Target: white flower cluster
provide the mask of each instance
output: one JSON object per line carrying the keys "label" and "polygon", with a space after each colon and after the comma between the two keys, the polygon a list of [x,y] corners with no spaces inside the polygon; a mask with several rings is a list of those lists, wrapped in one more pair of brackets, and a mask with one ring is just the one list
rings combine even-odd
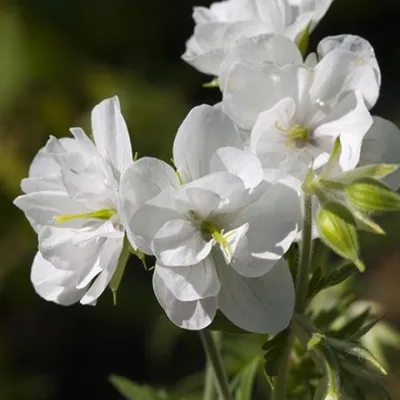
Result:
{"label": "white flower cluster", "polygon": [[[216,76],[222,93],[222,103],[212,106],[202,105],[193,109],[179,128],[173,147],[174,168],[162,161],[152,158],[134,160],[127,128],[121,113],[118,98],[103,100],[92,112],[93,141],[79,128],[70,129],[74,138],[50,139],[33,160],[28,177],[22,181],[23,194],[14,203],[22,209],[39,237],[38,251],[33,263],[31,277],[36,292],[47,300],[66,305],[74,303],[93,304],[109,284],[116,271],[126,235],[133,249],[156,258],[153,281],[155,295],[168,316],[176,325],[187,329],[200,330],[211,324],[218,310],[237,326],[251,332],[276,333],[287,327],[292,317],[295,299],[293,280],[284,256],[301,231],[301,183],[311,167],[317,171],[327,163],[335,143],[339,138],[342,150],[338,165],[343,172],[368,163],[400,163],[400,133],[392,123],[369,114],[379,96],[381,73],[371,45],[360,37],[344,35],[323,39],[316,51],[304,59],[298,46],[326,13],[333,0],[226,0],[212,5],[209,9],[199,7],[194,9],[195,31],[182,58],[201,71]],[[393,174],[389,177],[391,186],[398,186],[400,175]]]}

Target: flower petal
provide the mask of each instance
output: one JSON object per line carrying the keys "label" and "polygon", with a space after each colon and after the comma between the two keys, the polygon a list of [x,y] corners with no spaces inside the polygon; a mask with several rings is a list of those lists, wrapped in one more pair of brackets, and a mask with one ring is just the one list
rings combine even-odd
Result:
{"label": "flower petal", "polygon": [[193,109],[188,115],[180,127],[175,139],[173,149],[173,154],[174,162],[181,176],[184,183],[190,182],[206,175],[210,172],[210,161],[213,154],[221,147],[229,146],[238,148],[242,148],[243,144],[239,134],[231,120],[219,109],[205,105],[203,105]]}
{"label": "flower petal", "polygon": [[[57,225],[53,218],[59,215],[76,214],[87,213],[93,210],[88,209],[85,204],[75,201],[70,199],[66,193],[56,191],[54,192],[46,191],[44,192],[35,192],[20,196],[14,200],[14,204],[24,212],[28,220],[36,232],[39,232],[42,227],[48,225],[52,226]],[[74,220],[63,223],[63,226],[70,227],[80,227],[86,221],[82,220]]]}
{"label": "flower petal", "polygon": [[102,294],[110,282],[117,267],[120,255],[121,255],[124,239],[122,234],[121,237],[116,239],[107,239],[98,255],[98,259],[97,262],[99,267],[102,271],[97,277],[83,297],[80,302],[85,305],[88,304],[93,305],[101,294]]}
{"label": "flower petal", "polygon": [[171,220],[182,219],[182,215],[176,208],[175,203],[178,190],[174,188],[166,188],[157,196],[140,207],[130,220],[128,223],[129,225],[127,232],[131,232],[128,236],[129,239],[134,238],[132,245],[137,247],[138,249],[146,254],[152,255],[151,242],[157,233],[165,223]]}
{"label": "flower petal", "polygon": [[156,257],[163,265],[172,267],[181,266],[188,266],[196,264],[206,258],[210,252],[213,244],[212,240],[206,241],[203,237],[200,227],[196,226],[191,222],[180,219],[166,222],[162,228],[156,234],[151,244],[151,249]]}
{"label": "flower petal", "polygon": [[171,293],[158,274],[154,272],[153,277],[153,288],[157,299],[171,321],[176,325],[182,328],[190,330],[201,330],[210,325],[216,315],[217,305],[216,297],[212,297],[200,300],[187,302],[181,302]]}
{"label": "flower petal", "polygon": [[345,171],[355,168],[359,161],[362,143],[364,137],[372,125],[373,120],[359,91],[348,94],[335,108],[314,132],[315,138],[330,137],[334,138],[340,136],[342,150],[339,161],[341,168]]}
{"label": "flower petal", "polygon": [[313,83],[310,89],[310,96],[317,104],[324,104],[329,107],[334,107],[348,94],[356,90],[361,93],[369,109],[373,107],[379,96],[380,87],[375,74],[374,68],[358,55],[347,51],[335,50],[326,54],[314,69],[314,76]]}
{"label": "flower petal", "polygon": [[295,295],[293,281],[288,267],[286,261],[281,260],[271,271],[259,278],[245,278],[237,273],[229,266],[221,266],[218,270],[221,281],[221,290],[218,296],[218,304],[220,309],[230,321],[239,327],[250,332],[261,333],[275,334],[285,329],[289,324],[293,314]]}
{"label": "flower petal", "polygon": [[276,34],[264,34],[247,38],[241,38],[228,52],[221,67],[219,75],[219,82],[221,87],[225,87],[226,76],[231,66],[236,62],[245,62],[259,64],[270,63],[279,66],[283,66],[293,64],[301,65],[303,62],[303,58],[298,48],[293,41],[282,35]]}
{"label": "flower petal", "polygon": [[120,192],[120,199],[121,211],[120,213],[121,221],[126,230],[130,242],[133,247],[137,248],[135,236],[131,230],[128,223],[138,208],[148,201],[160,194],[163,189],[169,187],[178,187],[179,184],[177,176],[173,169],[169,165],[162,161],[154,158],[144,157],[129,166],[121,177]]}
{"label": "flower petal", "polygon": [[58,304],[67,306],[78,302],[87,288],[76,289],[76,283],[79,276],[79,271],[65,271],[57,269],[49,262],[45,260],[38,251],[34,259],[31,271],[31,280],[37,294],[46,300],[54,302]]}
{"label": "flower petal", "polygon": [[211,257],[207,257],[207,258],[195,265],[189,266],[169,268],[157,263],[156,268],[154,273],[159,275],[167,287],[176,298],[181,301],[193,301],[216,296],[220,290],[220,282]]}
{"label": "flower petal", "polygon": [[95,107],[92,112],[92,131],[95,143],[100,152],[105,159],[109,161],[116,171],[122,174],[125,169],[132,163],[132,149],[128,130],[120,109],[119,98],[116,96],[112,98],[104,100]]}
{"label": "flower petal", "polygon": [[[373,124],[363,139],[360,157],[360,165],[383,163],[387,163],[400,164],[400,130],[396,125],[389,121],[379,117],[373,117]],[[400,170],[396,171],[383,179],[393,190],[397,190],[400,186]]]}
{"label": "flower petal", "polygon": [[226,171],[239,177],[243,182],[246,189],[251,189],[258,185],[263,180],[263,171],[262,166],[258,158],[252,153],[232,147],[224,147],[217,150],[211,160],[211,168],[212,172],[222,171]]}

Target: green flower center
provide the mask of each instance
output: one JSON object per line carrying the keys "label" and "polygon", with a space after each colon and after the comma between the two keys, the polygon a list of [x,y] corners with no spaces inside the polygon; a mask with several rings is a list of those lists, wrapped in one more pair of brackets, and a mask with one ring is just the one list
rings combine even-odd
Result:
{"label": "green flower center", "polygon": [[198,214],[194,210],[189,211],[189,215],[194,223],[199,226],[202,233],[206,240],[212,238],[222,247],[223,247],[226,252],[231,255],[233,254],[233,250],[231,245],[228,241],[233,234],[233,232],[229,233],[230,234],[225,234],[223,229],[218,228],[213,222],[207,220],[203,221],[199,218]]}
{"label": "green flower center", "polygon": [[277,121],[274,126],[280,131],[284,133],[288,138],[285,144],[288,146],[298,148],[304,147],[304,146],[310,139],[310,130],[306,126],[299,124],[294,125],[286,129],[281,127]]}

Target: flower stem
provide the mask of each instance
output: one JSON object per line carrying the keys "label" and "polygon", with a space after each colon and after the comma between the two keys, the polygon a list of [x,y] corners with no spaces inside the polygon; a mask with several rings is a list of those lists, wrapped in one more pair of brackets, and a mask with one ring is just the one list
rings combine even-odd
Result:
{"label": "flower stem", "polygon": [[[307,303],[308,286],[311,262],[312,242],[312,197],[305,193],[303,199],[303,210],[304,214],[303,219],[303,224],[300,259],[296,282],[296,303],[295,308],[298,313],[303,313]],[[278,373],[272,398],[272,400],[287,400],[287,388],[288,376],[290,368],[290,360],[295,339],[294,333],[290,333],[286,347],[279,366]]]}
{"label": "flower stem", "polygon": [[[221,400],[232,400],[229,388],[228,378],[223,362],[217,343],[217,341],[214,334],[206,330],[204,330],[199,332],[202,343],[207,356],[207,362],[212,366],[213,378],[210,385],[215,384],[218,390]],[[202,399],[207,400],[212,398],[205,398],[206,393]]]}
{"label": "flower stem", "polygon": [[[203,400],[215,400],[216,394],[216,388],[214,380],[214,375],[213,366],[207,355],[207,360],[204,385]],[[212,336],[213,336],[217,347],[219,348],[220,343],[222,338],[220,332],[212,332]]]}

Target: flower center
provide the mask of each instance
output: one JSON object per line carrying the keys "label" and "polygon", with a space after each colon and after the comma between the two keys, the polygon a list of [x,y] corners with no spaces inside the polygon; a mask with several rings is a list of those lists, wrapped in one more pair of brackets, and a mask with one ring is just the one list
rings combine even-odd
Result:
{"label": "flower center", "polygon": [[202,233],[206,240],[213,238],[217,244],[219,244],[228,254],[233,255],[233,250],[231,244],[229,243],[229,239],[234,233],[232,232],[225,234],[223,229],[218,228],[214,223],[208,220],[202,220],[195,211],[191,210],[189,214],[193,222],[198,225]]}
{"label": "flower center", "polygon": [[305,146],[305,144],[309,141],[310,137],[310,130],[305,126],[300,124],[296,124],[286,129],[281,127],[277,121],[274,126],[280,131],[284,133],[288,138],[285,143],[289,147],[301,148]]}
{"label": "flower center", "polygon": [[67,222],[72,220],[83,219],[93,219],[108,220],[117,213],[116,210],[108,208],[103,208],[105,209],[100,209],[93,212],[88,213],[76,214],[72,214],[58,215],[54,217],[54,221],[57,223],[62,223]]}

